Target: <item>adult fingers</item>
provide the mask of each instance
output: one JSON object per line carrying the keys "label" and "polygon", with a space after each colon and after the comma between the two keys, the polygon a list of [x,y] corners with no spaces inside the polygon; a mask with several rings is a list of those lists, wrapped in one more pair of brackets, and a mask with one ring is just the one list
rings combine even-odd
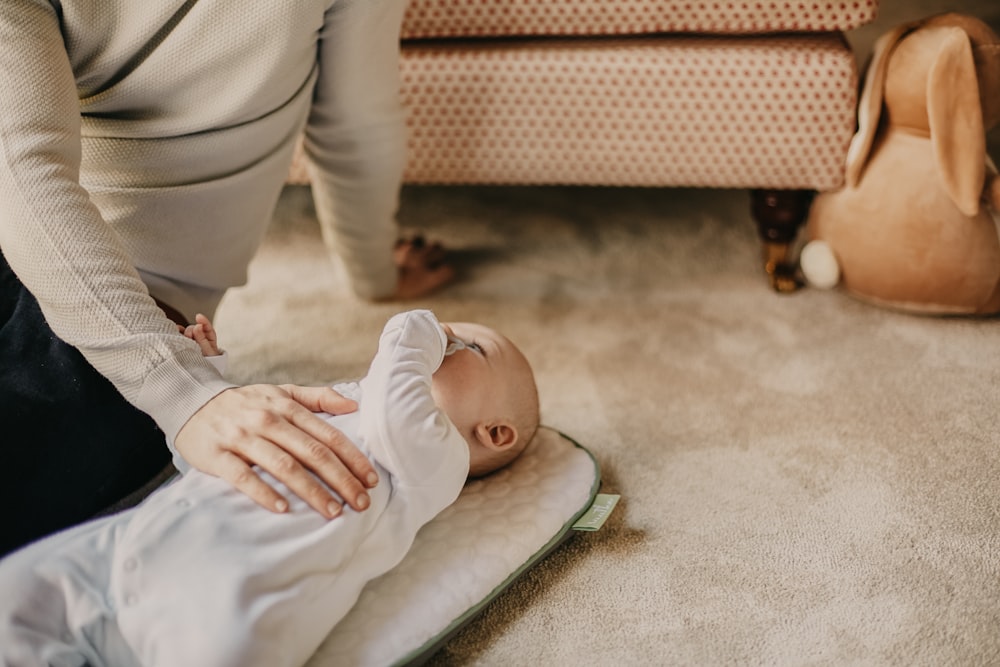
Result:
{"label": "adult fingers", "polygon": [[357,410],[357,402],[343,396],[331,387],[308,387],[286,384],[279,387],[285,391],[297,402],[312,412],[325,412],[336,415],[346,414]]}
{"label": "adult fingers", "polygon": [[357,510],[365,509],[370,504],[363,484],[340,457],[348,458],[366,481],[374,469],[353,443],[294,399],[289,392],[272,385],[253,385],[226,390],[216,396],[191,417],[175,438],[176,450],[193,466],[211,474],[235,481],[250,489],[258,502],[277,502],[276,497],[266,493],[246,472],[228,457],[235,456],[249,466],[256,464],[272,473],[276,478],[325,516],[332,516],[340,510],[339,500],[312,475],[311,471]]}
{"label": "adult fingers", "polygon": [[342,504],[308,471],[312,470],[353,507],[358,510],[367,509],[370,501],[362,485],[340,461],[336,459],[324,445],[288,422],[280,422],[268,430],[268,439],[255,440],[252,447],[241,454],[271,474],[287,486],[289,490],[317,511],[329,518],[339,515],[342,510]]}
{"label": "adult fingers", "polygon": [[232,486],[246,495],[266,509],[281,513],[288,510],[288,501],[257,475],[246,461],[229,452],[223,452],[216,463],[218,467],[217,476],[229,482]]}
{"label": "adult fingers", "polygon": [[319,451],[313,457],[319,467],[312,469],[329,484],[357,510],[357,495],[360,491],[353,488],[353,479],[341,479],[342,469],[336,463],[346,467],[354,479],[359,480],[368,488],[372,488],[378,484],[378,476],[371,462],[346,436],[326,422],[316,417],[312,412],[326,412],[330,414],[346,414],[357,410],[357,403],[328,387],[303,387],[295,385],[283,385],[283,389],[295,400],[306,408],[308,412],[297,412],[293,424],[328,448],[332,455]]}

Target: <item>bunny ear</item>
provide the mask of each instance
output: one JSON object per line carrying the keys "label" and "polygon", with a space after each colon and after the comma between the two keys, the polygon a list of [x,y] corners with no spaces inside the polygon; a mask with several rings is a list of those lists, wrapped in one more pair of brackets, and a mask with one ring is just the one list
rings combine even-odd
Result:
{"label": "bunny ear", "polygon": [[850,144],[846,160],[845,173],[847,184],[852,187],[856,187],[867,162],[879,124],[883,100],[885,79],[891,52],[900,39],[914,28],[920,25],[921,21],[914,21],[897,26],[880,37],[874,45],[872,58],[867,71],[858,107],[858,129]]}
{"label": "bunny ear", "polygon": [[961,28],[951,28],[948,32],[931,68],[927,84],[928,114],[933,152],[946,189],[958,208],[966,215],[971,216],[978,214],[986,170],[985,136],[978,83],[971,44],[967,34]]}

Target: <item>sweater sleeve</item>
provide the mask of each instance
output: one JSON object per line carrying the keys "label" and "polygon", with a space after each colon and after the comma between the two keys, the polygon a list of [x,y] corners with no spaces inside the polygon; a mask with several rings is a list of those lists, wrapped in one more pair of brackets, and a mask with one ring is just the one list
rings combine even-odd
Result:
{"label": "sweater sleeve", "polygon": [[435,403],[431,390],[431,379],[444,357],[446,338],[441,325],[430,311],[419,310],[397,314],[385,324],[376,356],[366,377],[361,383],[360,431],[374,458],[386,468],[393,477],[393,487],[425,487],[443,491],[442,506],[431,509],[432,515],[454,500],[464,484],[469,468],[469,451],[465,439],[447,416]]}
{"label": "sweater sleeve", "polygon": [[0,89],[7,91],[0,112],[0,247],[15,273],[36,298],[47,321],[60,338],[79,349],[86,359],[115,385],[127,400],[152,416],[171,441],[189,417],[209,399],[229,386],[201,355],[196,344],[182,336],[155,305],[116,234],[104,220],[80,182],[81,139],[80,111],[74,76],[63,40],[57,10],[46,0],[0,3]]}
{"label": "sweater sleeve", "polygon": [[391,251],[398,234],[395,218],[405,159],[404,119],[400,102],[399,39],[405,0],[342,0],[331,5],[320,37],[319,74],[305,136],[305,149],[316,210],[327,246],[340,257],[355,294],[365,298],[386,297],[395,290],[397,277]]}

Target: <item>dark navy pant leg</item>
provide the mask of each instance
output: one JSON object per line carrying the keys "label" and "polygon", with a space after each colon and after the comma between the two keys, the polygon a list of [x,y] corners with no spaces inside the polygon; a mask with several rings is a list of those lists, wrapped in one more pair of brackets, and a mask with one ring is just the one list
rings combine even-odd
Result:
{"label": "dark navy pant leg", "polygon": [[171,460],[163,434],[149,416],[130,405],[107,379],[94,370],[78,351],[56,337],[42,315],[35,299],[15,276],[0,253],[0,464],[4,468],[0,489],[0,555],[37,538],[85,520],[141,488],[165,468]]}

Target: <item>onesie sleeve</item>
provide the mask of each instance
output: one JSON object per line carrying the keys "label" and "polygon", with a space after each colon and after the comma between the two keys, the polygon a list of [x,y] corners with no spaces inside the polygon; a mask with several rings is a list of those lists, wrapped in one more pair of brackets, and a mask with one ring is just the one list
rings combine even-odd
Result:
{"label": "onesie sleeve", "polygon": [[219,375],[224,377],[228,370],[228,353],[224,350],[217,355],[211,356],[206,356],[205,358],[219,374]]}
{"label": "onesie sleeve", "polygon": [[382,464],[393,477],[393,486],[456,486],[456,496],[467,478],[469,462],[468,444],[453,423],[435,403],[431,391],[431,378],[443,360],[447,340],[441,325],[430,311],[419,310],[399,314],[390,319],[384,328],[377,353],[366,378],[361,382],[360,431],[374,458]]}
{"label": "onesie sleeve", "polygon": [[153,302],[116,233],[109,227],[80,183],[81,125],[76,83],[61,32],[59,11],[46,0],[0,3],[0,90],[6,91],[0,110],[0,247],[14,272],[39,302],[40,308],[56,335],[74,347],[132,403],[152,416],[171,441],[186,420],[212,397],[229,386],[202,356],[196,344],[182,336]]}

